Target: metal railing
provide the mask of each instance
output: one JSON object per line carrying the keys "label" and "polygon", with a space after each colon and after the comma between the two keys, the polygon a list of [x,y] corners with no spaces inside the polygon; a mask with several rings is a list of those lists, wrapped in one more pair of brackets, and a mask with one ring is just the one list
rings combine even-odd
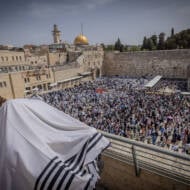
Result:
{"label": "metal railing", "polygon": [[140,176],[141,170],[142,169],[146,170],[153,173],[163,176],[187,185],[190,185],[190,156],[185,154],[173,152],[156,146],[154,145],[150,145],[140,142],[122,137],[114,135],[100,131],[104,136],[108,138],[111,143],[110,147],[104,151],[103,155],[110,157],[134,166],[136,176]]}

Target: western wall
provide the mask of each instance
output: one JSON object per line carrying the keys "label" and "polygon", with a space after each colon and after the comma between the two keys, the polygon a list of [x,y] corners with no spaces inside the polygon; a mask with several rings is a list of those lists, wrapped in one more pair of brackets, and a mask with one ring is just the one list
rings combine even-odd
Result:
{"label": "western wall", "polygon": [[161,75],[165,78],[171,78],[186,79],[190,77],[190,49],[179,49],[177,50],[150,51],[128,52],[105,52],[103,67],[103,75],[108,76],[116,76],[114,75],[125,76],[136,77]]}

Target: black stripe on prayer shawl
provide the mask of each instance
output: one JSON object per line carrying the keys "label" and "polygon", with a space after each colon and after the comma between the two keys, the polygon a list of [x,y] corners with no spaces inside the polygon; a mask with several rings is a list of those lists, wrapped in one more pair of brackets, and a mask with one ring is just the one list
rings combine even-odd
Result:
{"label": "black stripe on prayer shawl", "polygon": [[[98,142],[102,137],[102,134],[98,133],[96,133],[90,140],[90,142],[92,142],[90,146],[88,147],[87,152],[89,152]],[[69,179],[65,187],[65,190],[68,190],[69,186],[70,186],[75,175],[79,173],[82,168],[84,161],[83,159],[83,162],[79,168],[79,169],[74,172]],[[95,138],[99,135],[99,136],[96,140]],[[95,139],[94,143],[92,140],[94,140]],[[89,186],[88,184],[87,186]]]}
{"label": "black stripe on prayer shawl", "polygon": [[65,167],[65,165],[64,165],[60,167],[54,176],[49,184],[48,188],[46,189],[48,190],[52,190],[52,189],[58,178],[61,173]]}
{"label": "black stripe on prayer shawl", "polygon": [[92,144],[88,147],[87,152],[89,152],[99,141],[103,136],[101,133],[100,135],[96,140],[96,141],[92,143],[94,144]]}
{"label": "black stripe on prayer shawl", "polygon": [[[74,160],[77,155],[76,153],[74,156],[73,156],[64,162],[66,163],[72,160]],[[96,136],[100,133],[96,133],[90,138],[89,143],[89,145],[91,141],[95,138],[96,138]]]}
{"label": "black stripe on prayer shawl", "polygon": [[55,157],[51,160],[50,161],[46,166],[37,179],[35,185],[34,190],[37,190],[38,185],[40,181],[40,180],[44,174],[47,170],[58,157],[57,156]]}
{"label": "black stripe on prayer shawl", "polygon": [[[65,172],[63,177],[58,181],[58,185],[56,189],[59,190],[66,179],[70,171],[74,169],[80,164],[79,169],[70,176],[66,184],[65,188],[69,188],[70,184],[71,186],[72,181],[75,176],[75,173],[79,173],[82,168],[85,158],[86,152],[87,151],[85,150],[90,151],[95,144],[97,144],[97,143],[102,136],[100,133],[95,133],[85,144],[82,149],[81,153],[73,156],[67,160],[65,161],[64,165],[60,166],[60,163],[63,161],[57,161],[52,168],[45,177],[41,185],[40,190],[43,190],[46,185],[47,182],[53,172],[54,171],[59,167],[58,171],[56,173],[53,177],[48,186],[48,190],[51,190],[56,182],[58,178],[61,174],[63,172]],[[44,169],[38,178],[35,185],[35,189],[33,190],[37,190],[39,183],[43,176],[48,169],[58,157],[56,157],[52,159]],[[87,150],[87,144],[89,148]],[[85,151],[85,156],[84,154]],[[97,138],[98,136],[98,140]]]}
{"label": "black stripe on prayer shawl", "polygon": [[[66,160],[66,162],[62,164],[64,165],[58,166],[60,165],[56,165],[56,168],[52,168],[54,169],[51,171],[52,172],[59,167],[59,168],[55,175],[53,177],[50,183],[49,184],[48,188],[46,189],[51,190],[52,190],[52,188],[56,181],[59,175],[57,173],[61,173],[64,169],[65,167],[71,164],[72,164],[72,163],[76,157],[77,155],[72,156],[70,159]],[[46,178],[47,176],[47,181],[46,179],[45,184],[48,180],[51,174],[52,173],[50,173],[49,177],[47,174]],[[40,188],[43,188],[45,187],[45,185],[42,187]]]}
{"label": "black stripe on prayer shawl", "polygon": [[81,174],[81,176],[84,176],[86,173],[87,172],[85,168]]}
{"label": "black stripe on prayer shawl", "polygon": [[84,190],[88,190],[88,188],[92,179],[93,179],[94,175],[92,173],[92,175],[89,179],[84,189]]}
{"label": "black stripe on prayer shawl", "polygon": [[[70,171],[71,173],[71,170],[75,169],[77,165],[79,165],[81,162],[81,160],[85,151],[86,148],[89,142],[88,140],[84,145],[81,152],[79,156],[72,167],[71,168],[67,168],[66,171],[63,176],[58,185],[56,190],[60,190],[60,189],[66,178],[69,173]],[[65,190],[67,186],[68,189],[70,185],[72,181],[73,180],[69,179],[66,185],[64,190]],[[74,176],[71,176],[71,178],[74,178]]]}
{"label": "black stripe on prayer shawl", "polygon": [[94,160],[92,163],[97,173],[99,173],[99,171],[97,165],[98,164],[95,164]]}
{"label": "black stripe on prayer shawl", "polygon": [[78,174],[82,169],[85,159],[86,153],[86,149],[84,153],[83,152],[83,157],[80,164],[78,166],[78,170],[77,168],[75,172],[74,170],[70,177],[65,187],[65,190],[68,190],[72,182],[72,181],[76,174]]}
{"label": "black stripe on prayer shawl", "polygon": [[48,180],[48,179],[52,173],[62,161],[59,161],[55,163],[53,167],[46,176],[40,188],[40,190],[44,190],[43,189],[45,185]]}
{"label": "black stripe on prayer shawl", "polygon": [[[65,190],[67,190],[70,186],[75,175],[79,173],[82,168],[83,164],[85,159],[84,158],[82,162],[78,168],[78,170],[77,170],[74,172],[73,172],[68,181],[65,187]],[[98,140],[99,139],[100,139],[102,135],[99,133],[94,134],[90,139],[89,142],[90,142],[89,145],[91,142],[90,148],[91,148],[95,145]],[[69,173],[69,169],[64,175],[62,178],[63,180],[63,178],[67,179],[66,178]],[[61,185],[59,183],[57,190],[60,188],[63,183],[63,181]],[[94,143],[93,140],[99,135],[100,135],[97,140],[96,139]],[[75,166],[76,167],[71,167],[73,168],[77,167]]]}
{"label": "black stripe on prayer shawl", "polygon": [[[90,139],[92,143],[91,144],[89,148],[88,147],[87,152],[89,152],[92,148],[93,147],[97,144],[98,141],[102,138],[102,134],[99,133],[97,133]],[[72,174],[67,183],[65,187],[65,190],[68,190],[69,186],[70,186],[75,175],[79,173],[82,168],[84,161],[83,159],[83,162],[79,168],[77,169],[79,170],[77,170]],[[96,142],[92,142],[92,140],[94,140],[99,134],[101,135],[94,141]],[[88,187],[90,185],[87,185],[87,189]]]}
{"label": "black stripe on prayer shawl", "polygon": [[70,163],[76,158],[77,154],[73,155],[72,157],[65,161],[66,165],[68,163]]}
{"label": "black stripe on prayer shawl", "polygon": [[90,144],[100,133],[95,133],[89,140],[89,146]]}

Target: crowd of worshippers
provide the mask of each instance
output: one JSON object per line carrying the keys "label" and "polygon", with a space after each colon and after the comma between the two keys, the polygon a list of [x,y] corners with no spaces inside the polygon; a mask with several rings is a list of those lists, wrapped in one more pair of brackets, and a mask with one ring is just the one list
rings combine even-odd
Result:
{"label": "crowd of worshippers", "polygon": [[[156,93],[159,89],[167,85],[169,87],[179,91],[178,82],[164,80],[158,83],[159,87],[155,87],[155,93],[147,93],[150,89],[147,90],[143,85],[148,81],[145,79],[140,79],[120,78],[116,77],[114,78],[101,78],[91,82],[86,82],[72,88],[52,92],[43,95],[43,99],[49,104],[54,106],[68,114],[92,127],[114,134],[159,146],[175,151],[182,152],[189,154],[190,152],[190,96],[184,96],[178,92],[169,94]],[[179,85],[183,85],[179,81]]]}

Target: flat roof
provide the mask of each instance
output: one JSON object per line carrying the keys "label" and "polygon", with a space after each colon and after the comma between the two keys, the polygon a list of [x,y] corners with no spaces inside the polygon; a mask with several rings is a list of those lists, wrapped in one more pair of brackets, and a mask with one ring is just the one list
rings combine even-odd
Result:
{"label": "flat roof", "polygon": [[83,76],[84,75],[89,75],[93,73],[91,72],[83,72],[85,73],[81,73],[79,74]]}
{"label": "flat roof", "polygon": [[56,83],[52,83],[48,86],[52,87],[57,86],[57,82]]}
{"label": "flat roof", "polygon": [[75,77],[69,78],[64,80],[58,81],[56,82],[59,83],[68,82],[69,81],[79,79],[83,77],[81,76],[77,76]]}

